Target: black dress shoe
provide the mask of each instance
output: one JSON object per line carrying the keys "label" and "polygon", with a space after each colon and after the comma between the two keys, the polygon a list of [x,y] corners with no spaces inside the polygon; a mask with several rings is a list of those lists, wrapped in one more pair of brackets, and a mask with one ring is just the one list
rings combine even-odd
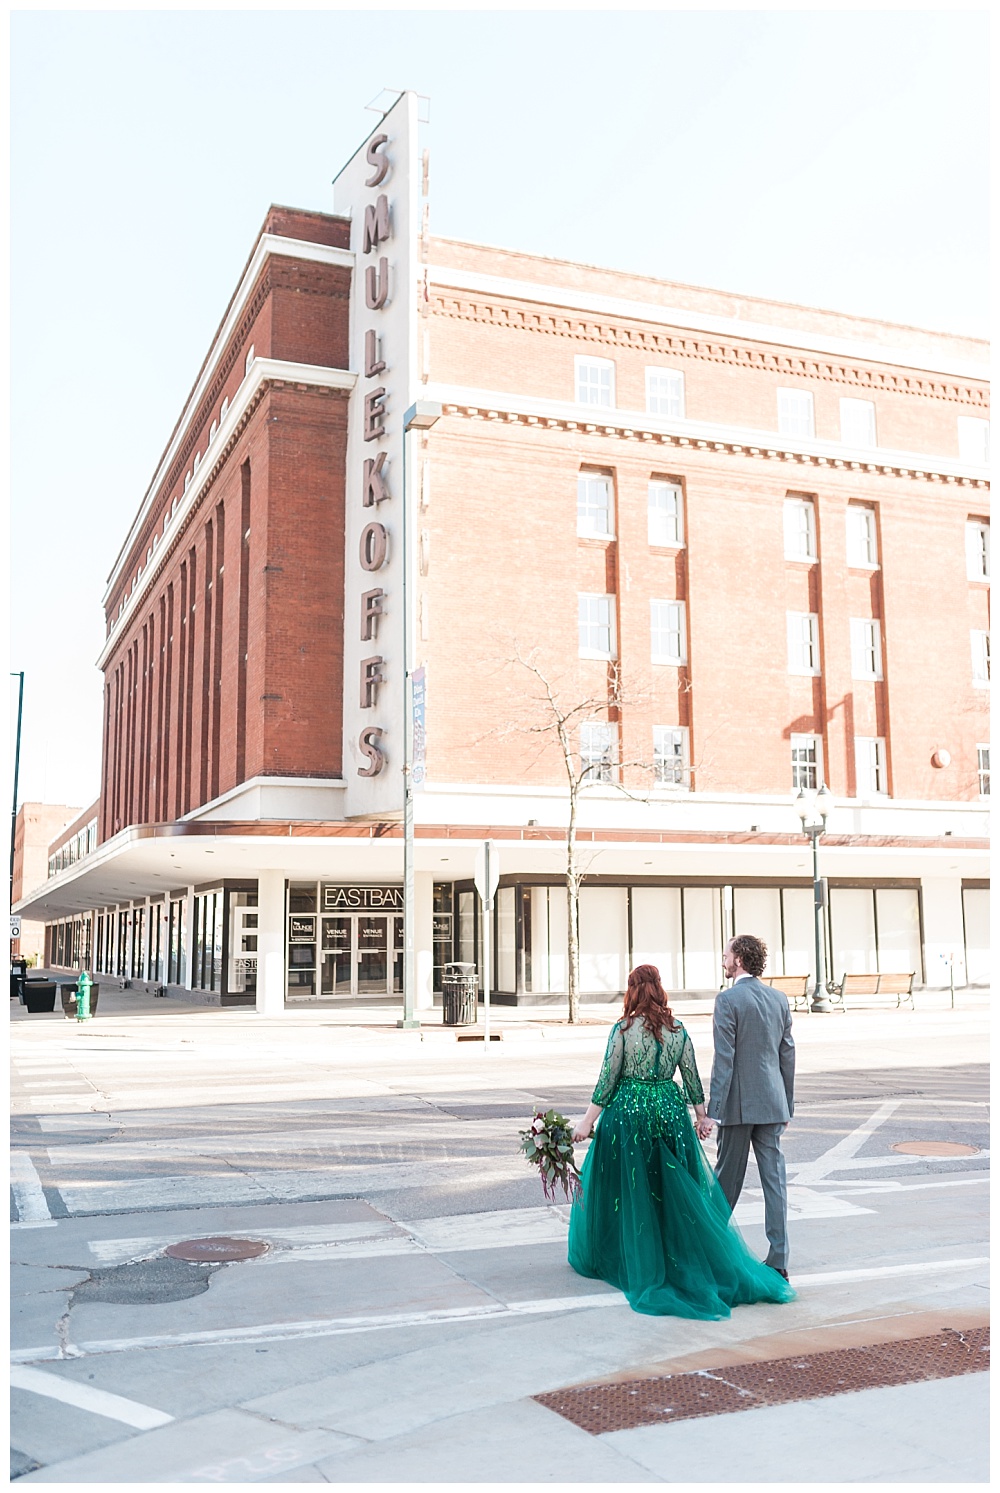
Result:
{"label": "black dress shoe", "polygon": [[787,1282],[789,1278],[787,1270],[783,1269],[783,1268],[772,1265],[765,1261],[763,1263],[778,1274]]}

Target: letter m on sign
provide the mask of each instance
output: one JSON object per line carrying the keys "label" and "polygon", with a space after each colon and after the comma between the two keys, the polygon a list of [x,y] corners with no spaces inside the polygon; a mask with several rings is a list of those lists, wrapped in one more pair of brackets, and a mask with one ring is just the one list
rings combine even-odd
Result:
{"label": "letter m on sign", "polygon": [[389,207],[387,196],[381,193],[374,206],[370,205],[365,208],[363,235],[363,252],[367,253],[391,236]]}

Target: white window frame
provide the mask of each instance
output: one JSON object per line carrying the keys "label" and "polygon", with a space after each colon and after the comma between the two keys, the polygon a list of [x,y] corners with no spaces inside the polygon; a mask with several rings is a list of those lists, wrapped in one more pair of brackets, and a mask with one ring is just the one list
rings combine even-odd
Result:
{"label": "white window frame", "polygon": [[[590,471],[581,471],[577,478],[577,537],[605,539],[614,538],[614,502],[612,480],[608,474]],[[597,489],[603,488],[606,501],[603,508],[583,501],[587,490],[592,486]],[[599,524],[600,515],[603,510],[606,526],[602,529]]]}
{"label": "white window frame", "polygon": [[846,511],[847,549],[848,568],[875,570],[879,568],[878,549],[878,535],[874,508],[861,504],[849,504]]}
{"label": "white window frame", "polygon": [[611,722],[581,722],[579,742],[582,782],[612,782],[614,770],[614,728]]}
{"label": "white window frame", "polygon": [[[575,402],[584,406],[615,409],[615,362],[605,358],[577,355],[574,361],[575,385]],[[599,397],[591,397],[596,393]],[[603,397],[606,391],[607,398]]]}
{"label": "white window frame", "polygon": [[[648,484],[647,533],[650,546],[664,548],[681,548],[684,544],[683,488],[680,483],[658,479],[651,479]],[[674,533],[671,538],[668,531],[672,528]]]}
{"label": "white window frame", "polygon": [[980,796],[985,798],[990,796],[990,743],[978,743],[976,748],[977,754],[977,771]]}
{"label": "white window frame", "polygon": [[251,366],[255,359],[255,349],[254,345],[251,345],[246,355],[245,362],[245,376],[249,374]]}
{"label": "white window frame", "polygon": [[885,739],[856,736],[854,740],[855,754],[856,795],[860,800],[886,796],[888,789],[886,747]]}
{"label": "white window frame", "polygon": [[[650,604],[651,642],[651,662],[655,665],[679,666],[687,663],[686,640],[686,607],[683,601],[664,599],[651,599]],[[667,646],[661,646],[665,641]]]}
{"label": "white window frame", "polygon": [[[647,366],[645,372],[646,412],[668,418],[685,419],[685,385],[684,374],[680,371],[672,368],[656,366]],[[672,388],[665,394],[655,386],[664,381],[670,381]]]}
{"label": "white window frame", "polygon": [[872,449],[878,445],[875,401],[846,397],[841,397],[840,402],[840,415],[841,443],[853,448]]}
{"label": "white window frame", "polygon": [[817,614],[786,611],[786,626],[788,646],[788,672],[793,675],[815,677],[821,675],[819,648],[819,619]]}
{"label": "white window frame", "polygon": [[990,525],[988,521],[970,518],[965,525],[966,543],[967,577],[971,582],[985,582],[990,580]]}
{"label": "white window frame", "polygon": [[[578,593],[578,647],[579,657],[584,658],[610,661],[616,658],[615,597],[592,593]],[[590,635],[594,629],[606,629],[609,641],[608,649],[596,647],[589,643],[584,644],[583,639],[585,628]],[[591,603],[596,603],[606,608],[606,620],[593,620]],[[592,615],[584,616],[585,611]]]}
{"label": "white window frame", "polygon": [[815,434],[814,402],[812,392],[806,389],[779,387],[777,391],[778,423],[778,432],[791,438],[806,439],[813,439]]}
{"label": "white window frame", "polygon": [[957,416],[959,460],[964,463],[977,466],[988,466],[990,461],[990,420],[978,417]]}
{"label": "white window frame", "polygon": [[988,630],[972,629],[970,633],[970,641],[972,657],[972,679],[975,686],[981,688],[987,688],[990,684],[990,635]]}
{"label": "white window frame", "polygon": [[815,505],[811,499],[797,497],[785,497],[783,504],[784,555],[788,560],[815,562],[818,557],[816,534],[816,522]]}
{"label": "white window frame", "polygon": [[[790,739],[792,792],[796,792],[801,788],[811,791],[817,789],[823,781],[823,746],[821,736],[812,734],[798,734],[792,733]],[[812,751],[814,759],[812,762],[800,762],[796,760],[796,752]],[[813,781],[808,781],[811,776]]]}
{"label": "white window frame", "polygon": [[850,627],[852,679],[880,681],[883,677],[880,620],[871,618],[850,618]]}
{"label": "white window frame", "polygon": [[690,790],[690,758],[689,729],[685,727],[669,726],[653,726],[653,767],[654,783],[657,787]]}

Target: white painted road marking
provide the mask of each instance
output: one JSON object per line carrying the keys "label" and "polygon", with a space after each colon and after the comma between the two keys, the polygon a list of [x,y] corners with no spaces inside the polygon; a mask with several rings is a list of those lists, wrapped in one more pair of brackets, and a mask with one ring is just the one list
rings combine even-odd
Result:
{"label": "white painted road marking", "polygon": [[47,1223],[52,1217],[38,1174],[28,1153],[22,1150],[15,1150],[11,1152],[10,1163],[11,1187],[20,1222],[27,1224]]}
{"label": "white painted road marking", "polygon": [[144,1404],[36,1369],[15,1364],[10,1370],[10,1381],[13,1388],[25,1390],[125,1424],[140,1430],[150,1430],[174,1421],[173,1416]]}
{"label": "white painted road marking", "polygon": [[821,1179],[834,1171],[847,1169],[852,1163],[852,1159],[867,1140],[903,1103],[902,1099],[886,1100],[860,1125],[813,1161],[797,1166],[796,1179],[799,1184],[808,1184]]}
{"label": "white painted road marking", "polygon": [[[124,1339],[88,1341],[61,1348],[53,1345],[12,1351],[11,1363],[20,1364],[55,1360],[67,1356],[92,1356],[148,1349],[253,1342],[282,1341],[343,1335],[405,1327],[431,1326],[445,1322],[508,1319],[522,1316],[618,1306],[629,1309],[625,1296],[618,1292],[595,1293],[563,1298],[543,1298],[518,1302],[390,1314],[263,1324],[254,1326]],[[915,1274],[927,1275],[989,1266],[989,1256],[969,1258],[911,1262],[895,1265],[793,1276],[794,1288],[834,1285]]]}

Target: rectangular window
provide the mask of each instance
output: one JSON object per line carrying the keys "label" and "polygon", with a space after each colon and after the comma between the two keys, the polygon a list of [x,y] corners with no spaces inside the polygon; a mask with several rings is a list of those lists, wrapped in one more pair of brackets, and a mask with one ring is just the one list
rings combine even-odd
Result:
{"label": "rectangular window", "polygon": [[648,486],[648,543],[655,546],[678,546],[683,544],[683,523],[682,490],[679,484],[657,481],[651,481]]}
{"label": "rectangular window", "polygon": [[965,463],[982,466],[988,465],[990,460],[990,422],[986,419],[959,416],[957,421],[958,429],[959,459]]}
{"label": "rectangular window", "polygon": [[877,795],[884,795],[887,791],[885,739],[879,738],[855,737],[856,797],[867,798]]}
{"label": "rectangular window", "polygon": [[820,675],[818,614],[804,614],[788,611],[786,615],[788,651],[788,673],[800,675]]}
{"label": "rectangular window", "polygon": [[877,445],[875,405],[872,401],[853,398],[840,398],[841,442],[852,447],[873,448]]}
{"label": "rectangular window", "polygon": [[972,581],[983,581],[990,579],[990,527],[987,521],[973,519],[966,522],[966,550],[968,579]]}
{"label": "rectangular window", "polygon": [[778,408],[778,433],[791,437],[814,438],[813,394],[807,390],[779,388],[777,392]]}
{"label": "rectangular window", "polygon": [[877,534],[874,509],[852,504],[846,509],[847,535],[847,551],[848,565],[855,568],[878,568]]}
{"label": "rectangular window", "polygon": [[818,789],[821,780],[822,758],[822,745],[819,736],[797,734],[791,734],[792,787],[794,792],[800,789],[813,790]]}
{"label": "rectangular window", "polygon": [[594,782],[611,782],[613,758],[612,745],[612,727],[610,723],[600,722],[582,723],[580,730],[580,751],[584,780]]}
{"label": "rectangular window", "polygon": [[581,404],[610,408],[614,406],[614,363],[607,359],[577,356],[575,360],[576,390],[576,401]]}
{"label": "rectangular window", "polygon": [[651,661],[655,664],[679,665],[686,662],[686,644],[685,607],[683,602],[659,600],[652,600],[650,604],[651,612]]}
{"label": "rectangular window", "polygon": [[783,507],[784,539],[785,558],[796,560],[815,560],[817,556],[815,513],[813,501],[806,499],[786,498]]}
{"label": "rectangular window", "polygon": [[978,744],[977,749],[977,763],[979,790],[980,795],[984,797],[990,796],[990,744]]}
{"label": "rectangular window", "polygon": [[877,620],[852,618],[850,622],[852,669],[852,678],[859,680],[882,680],[882,670],[880,624]]}
{"label": "rectangular window", "polygon": [[661,368],[647,367],[645,375],[646,379],[646,412],[676,418],[684,418],[684,376],[680,372]]}
{"label": "rectangular window", "polygon": [[578,607],[579,655],[584,658],[611,659],[615,656],[615,646],[613,612],[613,597],[585,594],[578,594]]}
{"label": "rectangular window", "polygon": [[970,633],[973,681],[976,686],[985,686],[990,684],[990,634],[986,631],[973,629]]}
{"label": "rectangular window", "polygon": [[605,538],[613,533],[611,493],[611,478],[602,475],[582,473],[577,478],[577,536]]}
{"label": "rectangular window", "polygon": [[689,734],[687,728],[654,726],[653,731],[654,759],[654,782],[661,786],[689,787]]}

